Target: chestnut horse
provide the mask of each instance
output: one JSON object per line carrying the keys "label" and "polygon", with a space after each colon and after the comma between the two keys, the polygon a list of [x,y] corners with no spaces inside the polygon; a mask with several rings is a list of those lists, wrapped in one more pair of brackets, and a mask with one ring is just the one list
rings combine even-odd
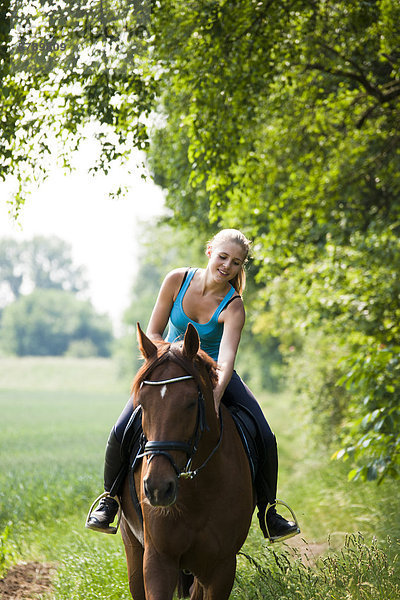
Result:
{"label": "chestnut horse", "polygon": [[[165,342],[154,343],[138,328],[138,343],[145,362],[135,378],[132,389],[135,406],[141,405],[143,433],[146,441],[139,465],[135,472],[135,484],[142,511],[143,523],[138,515],[131,499],[128,477],[126,478],[121,499],[122,509],[121,531],[126,553],[130,591],[134,600],[172,600],[175,589],[180,581],[180,597],[189,595],[192,600],[228,600],[233,585],[236,568],[236,555],[247,537],[255,504],[255,498],[248,460],[231,416],[225,406],[221,405],[219,418],[214,410],[213,387],[217,379],[215,362],[199,348],[199,336],[193,325],[189,324],[183,342],[170,344]],[[192,575],[185,588],[183,571]]]}

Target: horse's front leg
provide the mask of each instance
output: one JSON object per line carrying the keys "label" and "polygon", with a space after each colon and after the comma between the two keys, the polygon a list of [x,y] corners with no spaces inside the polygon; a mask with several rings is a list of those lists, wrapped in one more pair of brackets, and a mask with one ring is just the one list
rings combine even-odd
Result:
{"label": "horse's front leg", "polygon": [[150,545],[146,545],[144,553],[143,565],[144,579],[144,583],[146,595],[146,600],[172,600],[175,589],[177,585],[179,570],[178,566],[175,561],[170,558],[160,554]]}
{"label": "horse's front leg", "polygon": [[196,596],[196,587],[192,596],[192,600],[228,600],[233,586],[236,569],[236,556],[232,556],[217,564],[211,576],[202,589],[203,595]]}
{"label": "horse's front leg", "polygon": [[121,533],[125,549],[127,564],[129,586],[131,595],[134,600],[145,600],[145,595],[143,579],[143,549],[141,545],[132,533],[123,515],[120,527]]}

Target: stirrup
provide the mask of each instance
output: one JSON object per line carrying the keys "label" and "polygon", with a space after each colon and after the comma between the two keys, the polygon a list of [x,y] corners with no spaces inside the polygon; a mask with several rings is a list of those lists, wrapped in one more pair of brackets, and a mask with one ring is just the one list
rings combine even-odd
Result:
{"label": "stirrup", "polygon": [[[288,504],[281,500],[276,499],[274,503],[268,503],[266,509],[264,518],[265,522],[265,526],[268,537],[269,543],[274,543],[286,540],[300,533],[300,528],[296,517],[294,512]],[[296,529],[285,535],[281,536],[277,538],[272,538],[268,528],[267,521],[267,514],[270,509],[278,505],[282,505],[286,507],[290,512],[296,527]]]}
{"label": "stirrup", "polygon": [[[116,501],[118,505],[117,522],[115,526],[110,526],[108,533],[113,534],[117,533],[119,527],[122,514],[122,509],[120,501],[118,496],[111,496]],[[91,529],[88,526],[88,522],[95,508],[100,501],[102,499],[106,497],[111,497],[109,492],[104,492],[94,501],[90,508],[86,519],[85,526],[86,528]],[[101,531],[100,529],[97,531]]]}

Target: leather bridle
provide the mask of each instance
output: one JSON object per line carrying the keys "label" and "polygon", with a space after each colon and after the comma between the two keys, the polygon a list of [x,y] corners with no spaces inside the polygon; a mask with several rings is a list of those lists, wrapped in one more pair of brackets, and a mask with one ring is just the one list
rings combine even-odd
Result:
{"label": "leather bridle", "polygon": [[[155,456],[163,456],[167,458],[171,464],[176,474],[177,478],[192,479],[204,468],[218,449],[222,441],[223,429],[221,410],[219,415],[220,427],[220,435],[217,443],[204,462],[196,469],[192,469],[192,461],[198,449],[198,445],[204,431],[209,429],[206,422],[205,411],[204,396],[198,384],[197,411],[197,416],[195,430],[189,442],[175,441],[148,441],[143,434],[142,445],[142,450],[136,458],[147,457],[148,464]],[[140,385],[140,389],[144,385],[160,386],[191,379],[195,379],[193,375],[186,375],[169,379],[153,381],[151,380],[143,380]],[[185,452],[187,459],[186,464],[181,470],[176,464],[170,453],[172,451]]]}

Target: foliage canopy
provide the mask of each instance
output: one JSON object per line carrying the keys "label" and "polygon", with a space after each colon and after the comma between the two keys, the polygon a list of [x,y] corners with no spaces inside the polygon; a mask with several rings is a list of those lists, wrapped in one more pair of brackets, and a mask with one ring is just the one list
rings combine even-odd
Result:
{"label": "foliage canopy", "polygon": [[344,447],[335,456],[360,460],[349,476],[368,479],[399,476],[400,292],[398,275],[400,266],[400,149],[399,144],[400,106],[400,5],[389,0],[365,2],[243,2],[175,3],[160,7],[155,16],[163,35],[157,38],[164,69],[163,105],[168,120],[155,134],[150,156],[158,181],[168,189],[167,201],[177,218],[201,229],[208,228],[206,214],[213,225],[236,226],[254,239],[259,290],[253,316],[255,330],[272,332],[300,348],[305,330],[324,330],[328,340],[340,337],[342,378],[337,383],[348,388],[347,401],[336,421],[345,429]]}

